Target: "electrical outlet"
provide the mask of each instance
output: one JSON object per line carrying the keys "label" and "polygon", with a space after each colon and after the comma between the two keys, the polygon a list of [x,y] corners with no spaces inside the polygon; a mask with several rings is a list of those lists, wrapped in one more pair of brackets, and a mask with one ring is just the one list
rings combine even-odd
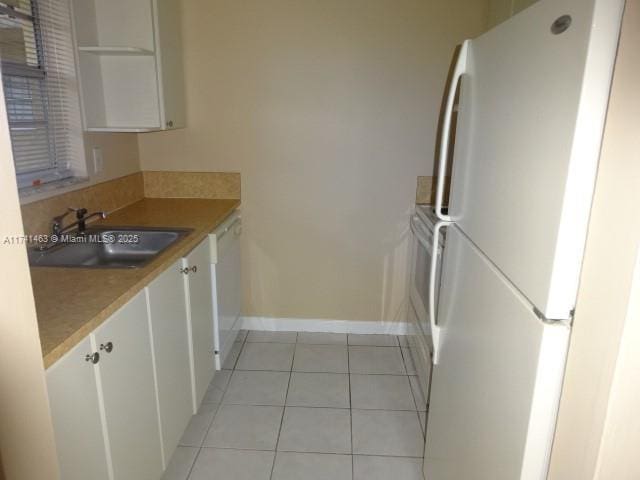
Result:
{"label": "electrical outlet", "polygon": [[92,152],[93,156],[94,174],[98,174],[102,172],[104,168],[103,156],[102,149],[99,147],[93,147]]}

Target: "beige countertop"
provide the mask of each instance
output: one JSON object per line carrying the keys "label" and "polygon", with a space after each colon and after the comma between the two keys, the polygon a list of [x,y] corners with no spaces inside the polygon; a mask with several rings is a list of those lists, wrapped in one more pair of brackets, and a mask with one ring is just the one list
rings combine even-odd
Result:
{"label": "beige countertop", "polygon": [[137,269],[99,269],[32,267],[31,272],[44,364],[46,369],[71,349],[166,269],[196,246],[209,233],[224,221],[240,204],[240,200],[172,199],[144,199],[111,214],[102,224],[117,226],[179,227],[194,229],[188,235],[171,246],[145,267]]}

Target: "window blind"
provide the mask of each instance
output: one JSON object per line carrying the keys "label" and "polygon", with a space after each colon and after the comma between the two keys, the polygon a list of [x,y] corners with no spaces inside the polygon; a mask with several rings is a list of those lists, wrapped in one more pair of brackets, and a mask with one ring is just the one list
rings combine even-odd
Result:
{"label": "window blind", "polygon": [[0,56],[3,84],[15,165],[19,187],[26,187],[68,178],[74,175],[72,166],[78,162],[77,138],[81,133],[71,30],[70,12],[68,0],[0,0]]}

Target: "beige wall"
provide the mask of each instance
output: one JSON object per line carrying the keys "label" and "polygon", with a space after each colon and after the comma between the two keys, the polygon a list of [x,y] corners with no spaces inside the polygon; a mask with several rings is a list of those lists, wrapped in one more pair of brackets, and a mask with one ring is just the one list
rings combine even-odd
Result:
{"label": "beige wall", "polygon": [[[639,320],[630,303],[640,237],[640,119],[640,48],[640,0],[628,0],[609,108],[574,324],[549,478],[553,480],[614,479],[623,480],[640,478],[638,449],[637,409],[640,386],[636,369],[638,358],[637,324]],[[626,409],[624,398],[636,399],[634,408]],[[630,338],[635,340],[632,352],[628,348]],[[612,474],[616,462],[620,462],[616,474]],[[627,439],[624,434],[635,428]]]}
{"label": "beige wall", "polygon": [[408,216],[414,202],[417,175],[431,175],[435,132],[443,89],[453,49],[458,42],[481,31],[486,24],[486,2],[474,0],[262,0],[182,0],[188,125],[184,130],[138,135],[143,170],[240,171],[243,179],[245,314],[263,316],[371,320],[393,320],[402,316],[405,289]]}
{"label": "beige wall", "polygon": [[638,445],[640,445],[640,416],[637,411],[640,400],[640,355],[637,348],[640,343],[640,256],[638,256],[635,265],[635,271],[628,310],[615,369],[596,469],[595,479],[600,480],[614,479],[619,480],[635,480],[640,478],[640,458],[638,458]]}
{"label": "beige wall", "polygon": [[[85,153],[87,160],[91,183],[98,183],[131,174],[140,171],[140,163],[139,159],[137,135],[129,133],[84,133]],[[93,162],[92,151],[93,147],[98,147],[102,149],[104,164],[104,170],[100,173],[95,173],[93,169]]]}
{"label": "beige wall", "polygon": [[[140,171],[137,135],[129,133],[84,133],[84,147],[87,164],[87,173],[90,180],[69,187],[43,191],[43,192],[21,198],[21,203],[26,204],[90,186],[98,183],[128,175]],[[99,173],[94,172],[93,154],[92,150],[94,146],[102,149],[103,159],[103,171]]]}
{"label": "beige wall", "polygon": [[516,14],[539,0],[489,0],[488,25],[490,28],[504,21],[513,15]]}
{"label": "beige wall", "polygon": [[8,480],[39,479],[56,480],[58,476],[52,427],[45,384],[43,364],[26,252],[22,243],[7,244],[5,238],[22,235],[22,225],[6,116],[5,103],[0,83],[0,261],[3,279],[0,291],[0,445],[1,469]]}

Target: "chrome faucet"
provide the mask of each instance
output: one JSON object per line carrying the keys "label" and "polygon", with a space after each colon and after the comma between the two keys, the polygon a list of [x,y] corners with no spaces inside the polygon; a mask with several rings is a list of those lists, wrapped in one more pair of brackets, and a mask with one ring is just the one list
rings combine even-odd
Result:
{"label": "chrome faucet", "polygon": [[[99,217],[103,219],[107,217],[107,213],[102,211],[95,212],[87,215],[87,208],[77,208],[69,207],[66,212],[52,219],[52,235],[59,235],[72,229],[76,226],[78,233],[84,233],[87,221],[94,217]],[[62,226],[62,222],[69,214],[75,212],[77,221],[66,226]]]}

